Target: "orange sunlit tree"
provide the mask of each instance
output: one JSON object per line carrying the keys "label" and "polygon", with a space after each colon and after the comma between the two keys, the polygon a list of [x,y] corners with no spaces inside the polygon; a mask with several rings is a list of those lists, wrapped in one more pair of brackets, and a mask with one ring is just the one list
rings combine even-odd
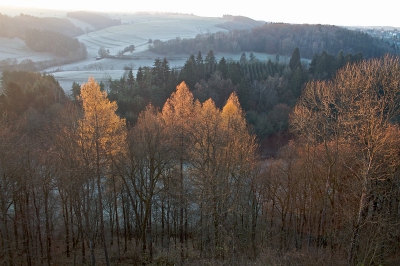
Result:
{"label": "orange sunlit tree", "polygon": [[125,119],[120,118],[116,113],[117,107],[116,103],[108,100],[106,92],[100,90],[100,86],[93,78],[89,78],[88,82],[82,85],[81,90],[81,94],[79,98],[81,100],[84,114],[82,119],[79,122],[79,138],[80,146],[86,166],[88,167],[90,177],[92,177],[96,180],[97,190],[97,195],[99,207],[100,227],[101,237],[107,265],[109,265],[108,253],[105,239],[102,196],[102,180],[107,176],[111,163],[111,158],[124,151],[126,140],[126,126]]}

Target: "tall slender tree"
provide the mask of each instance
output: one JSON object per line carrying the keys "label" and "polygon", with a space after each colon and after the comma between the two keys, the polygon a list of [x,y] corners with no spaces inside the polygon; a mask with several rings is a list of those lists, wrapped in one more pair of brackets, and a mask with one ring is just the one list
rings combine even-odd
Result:
{"label": "tall slender tree", "polygon": [[167,101],[163,107],[162,112],[162,116],[166,124],[167,129],[173,137],[176,151],[176,159],[179,170],[179,194],[180,199],[179,232],[181,248],[181,259],[184,260],[184,251],[185,229],[187,221],[184,217],[186,210],[185,192],[184,165],[188,160],[188,148],[191,143],[191,131],[194,114],[194,100],[193,95],[184,81],[181,84],[177,86],[176,90]]}
{"label": "tall slender tree", "polygon": [[81,98],[84,115],[79,124],[80,146],[85,155],[85,161],[91,172],[89,174],[94,176],[97,186],[97,193],[99,209],[100,225],[100,234],[105,256],[106,264],[110,265],[105,234],[103,208],[103,184],[102,180],[108,176],[111,162],[111,157],[119,153],[124,152],[124,148],[126,140],[126,129],[125,120],[116,115],[117,106],[115,102],[110,102],[107,98],[107,93],[100,90],[100,86],[93,78],[89,78],[88,82],[82,85],[80,100]]}
{"label": "tall slender tree", "polygon": [[152,209],[155,203],[155,197],[159,194],[163,187],[160,183],[167,177],[165,176],[172,164],[171,144],[167,134],[166,134],[164,121],[156,108],[150,105],[139,115],[138,121],[134,128],[128,133],[128,144],[129,148],[128,157],[128,166],[122,168],[128,169],[128,173],[123,176],[124,182],[129,190],[133,188],[143,207],[143,212],[141,217],[136,217],[139,221],[142,245],[142,257],[151,262],[153,253],[152,240]]}

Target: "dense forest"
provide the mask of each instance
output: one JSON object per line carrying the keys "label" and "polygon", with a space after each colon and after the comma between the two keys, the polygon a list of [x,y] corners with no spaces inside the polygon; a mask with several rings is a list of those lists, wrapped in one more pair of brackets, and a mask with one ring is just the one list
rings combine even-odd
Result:
{"label": "dense forest", "polygon": [[280,23],[267,23],[262,26],[254,28],[250,30],[237,30],[226,32],[221,32],[210,34],[199,34],[196,38],[190,39],[184,39],[178,38],[167,41],[154,40],[150,48],[154,52],[164,55],[171,53],[182,53],[193,54],[201,51],[204,53],[208,51],[235,53],[246,51],[250,51],[270,54],[289,55],[297,47],[299,48],[303,57],[311,59],[314,54],[319,54],[325,51],[329,54],[337,54],[342,51],[346,54],[353,54],[362,53],[365,58],[378,57],[388,53],[395,54],[399,54],[399,47],[391,45],[384,41],[370,36],[366,33],[351,30],[341,27],[329,25],[288,24]]}
{"label": "dense forest", "polygon": [[[0,262],[5,265],[257,265],[395,265],[400,262],[399,227],[400,182],[398,170],[400,165],[399,148],[400,61],[398,57],[388,56],[365,60],[361,56],[339,53],[333,56],[325,52],[315,55],[309,67],[300,62],[300,50],[295,48],[288,65],[272,62],[260,62],[254,56],[243,54],[241,62],[216,61],[211,50],[203,60],[201,53],[191,56],[181,70],[170,69],[167,60],[156,59],[153,68],[141,68],[134,77],[131,69],[120,80],[111,80],[98,84],[92,77],[83,85],[74,83],[71,91],[72,97],[67,97],[52,75],[19,71],[4,71],[1,84],[4,92],[0,98]],[[290,131],[291,141],[280,144],[280,149],[266,159],[260,156],[260,135],[252,121],[254,115],[266,124],[276,124],[275,132]]]}
{"label": "dense forest", "polygon": [[[222,108],[232,92],[236,93],[242,107],[246,114],[246,118],[259,142],[268,141],[278,135],[285,135],[288,129],[288,117],[300,94],[305,83],[310,80],[331,78],[338,69],[349,63],[357,62],[363,59],[362,54],[352,55],[339,52],[336,56],[325,53],[315,54],[309,66],[302,63],[299,48],[293,50],[289,64],[282,63],[275,61],[260,61],[252,54],[243,53],[239,62],[231,61],[221,58],[218,63],[212,49],[204,57],[200,51],[197,55],[191,55],[181,69],[171,69],[167,59],[155,59],[153,67],[139,67],[135,78],[131,69],[127,68],[125,75],[118,79],[103,81],[101,85],[108,93],[109,99],[118,103],[117,113],[127,119],[128,123],[134,124],[140,112],[150,103],[154,106],[161,108],[167,99],[175,89],[176,85],[183,81],[187,84],[196,99],[203,102],[211,97],[218,108]],[[80,84],[74,83],[72,94],[73,98],[79,95]],[[263,151],[263,156],[270,156],[275,148],[267,146]]]}
{"label": "dense forest", "polygon": [[[129,66],[122,77],[98,82],[90,77],[85,84],[74,83],[68,96],[52,75],[4,68],[1,75],[0,98],[0,265],[317,265],[398,265],[400,261],[400,127],[400,61],[398,48],[365,34],[334,26],[272,23],[249,29],[198,35],[195,39],[177,39],[165,42],[154,40],[150,49],[163,55],[177,52],[190,54],[181,69],[171,68],[167,59],[156,58],[152,67],[140,67],[136,73]],[[47,51],[62,57],[83,56],[85,51],[72,32],[64,35],[59,30],[70,25],[55,19],[52,28],[40,28],[41,19],[25,15],[11,18],[0,14],[0,36],[21,37],[34,51]],[[107,27],[119,22],[94,14],[74,12],[68,15],[100,27]],[[237,22],[253,25],[259,23],[242,17],[226,16],[227,22],[219,26],[228,29]],[[240,61],[217,59],[214,52],[241,53]],[[276,60],[261,61],[252,52],[276,54]],[[35,69],[33,62],[24,62],[27,70]],[[283,62],[278,55],[289,56],[290,60]]]}

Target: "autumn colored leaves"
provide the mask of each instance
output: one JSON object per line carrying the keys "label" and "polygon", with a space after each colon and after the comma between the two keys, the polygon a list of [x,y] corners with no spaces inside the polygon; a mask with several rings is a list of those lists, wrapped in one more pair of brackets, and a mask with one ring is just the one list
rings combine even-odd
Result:
{"label": "autumn colored leaves", "polygon": [[[241,193],[249,194],[251,187],[251,172],[255,163],[255,139],[249,132],[243,113],[236,95],[232,94],[223,109],[219,110],[211,99],[202,104],[194,99],[192,94],[184,82],[179,85],[160,111],[150,105],[140,114],[136,125],[130,129],[126,129],[124,119],[119,118],[115,113],[117,107],[115,103],[108,100],[106,93],[101,91],[96,82],[91,78],[83,85],[80,98],[84,114],[79,123],[79,131],[80,146],[87,164],[96,177],[98,204],[102,211],[102,193],[113,175],[124,183],[123,191],[128,191],[128,197],[137,219],[136,227],[142,248],[142,255],[147,260],[152,260],[153,243],[149,240],[154,233],[152,223],[154,223],[153,213],[161,210],[165,214],[176,208],[178,225],[176,234],[179,238],[181,259],[185,259],[189,232],[188,220],[196,219],[199,226],[190,231],[200,235],[200,239],[212,239],[212,243],[202,243],[203,248],[211,249],[213,256],[222,256],[219,247],[225,244],[228,223],[236,223],[247,207],[243,206],[249,203],[242,199]],[[99,212],[101,236],[105,236],[103,211]],[[163,231],[170,226],[170,214],[163,218]],[[156,210],[154,205],[161,198],[165,199]],[[196,216],[188,217],[189,207],[191,212],[195,212]],[[107,260],[107,245],[104,244],[105,256]],[[232,233],[241,234],[239,227]],[[104,237],[101,242],[107,243]]]}

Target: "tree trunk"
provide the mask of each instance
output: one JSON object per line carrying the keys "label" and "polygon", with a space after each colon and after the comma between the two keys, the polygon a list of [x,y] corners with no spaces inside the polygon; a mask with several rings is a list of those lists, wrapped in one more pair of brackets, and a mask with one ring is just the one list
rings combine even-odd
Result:
{"label": "tree trunk", "polygon": [[[100,145],[98,137],[96,136],[96,142],[95,141],[96,149],[96,174],[97,180],[98,200],[99,207],[100,221],[100,229],[101,239],[103,247],[105,257],[105,261],[107,266],[111,266],[110,265],[108,254],[107,245],[105,238],[104,217],[103,213],[102,192],[101,182],[100,161]],[[97,126],[97,118],[96,121],[96,134],[97,136],[97,131],[99,130]]]}
{"label": "tree trunk", "polygon": [[180,161],[180,211],[179,226],[180,246],[181,250],[180,251],[181,261],[181,265],[183,264],[184,258],[184,186],[183,181],[184,183],[183,176],[183,157],[181,154]]}
{"label": "tree trunk", "polygon": [[100,229],[101,239],[103,247],[105,257],[106,265],[109,266],[110,266],[109,258],[108,255],[107,244],[105,238],[104,218],[103,212],[102,195],[101,186],[101,182],[100,173],[98,173],[97,178],[98,199],[99,204],[100,224]]}
{"label": "tree trunk", "polygon": [[44,252],[43,249],[43,243],[42,239],[41,226],[40,219],[41,221],[40,215],[40,211],[38,206],[37,206],[35,189],[33,187],[32,189],[33,203],[34,205],[37,222],[36,225],[37,235],[39,243],[40,249],[40,261],[42,265],[43,263]]}
{"label": "tree trunk", "polygon": [[67,258],[71,257],[70,256],[70,240],[69,223],[69,212],[67,202],[63,202],[62,207],[65,230],[65,236],[66,254]]}
{"label": "tree trunk", "polygon": [[[2,237],[2,241],[1,243],[3,248],[4,265],[9,266],[15,265],[13,263],[13,256],[12,249],[10,246],[9,242],[9,238],[7,218],[6,196],[2,193],[2,195],[0,198],[1,211],[0,216],[1,225],[0,229],[0,233]],[[2,180],[3,181],[0,187],[0,189],[5,188],[6,188],[5,179],[4,181],[4,176]]]}
{"label": "tree trunk", "polygon": [[353,232],[350,244],[350,248],[347,261],[349,266],[355,264],[355,257],[358,245],[358,238],[360,230],[363,220],[363,218],[365,215],[368,202],[367,203],[368,183],[367,185],[368,179],[364,178],[362,193],[360,197],[359,205],[359,209],[355,226]]}
{"label": "tree trunk", "polygon": [[45,222],[46,240],[46,250],[47,262],[48,266],[50,266],[52,263],[52,257],[51,250],[52,244],[51,240],[50,227],[50,220],[49,215],[48,200],[49,196],[47,191],[44,193],[45,199],[44,205],[45,209]]}
{"label": "tree trunk", "polygon": [[115,178],[113,175],[113,179],[114,199],[115,219],[116,227],[117,252],[117,259],[119,262],[120,258],[120,234],[118,209],[117,199],[116,186],[115,182]]}

